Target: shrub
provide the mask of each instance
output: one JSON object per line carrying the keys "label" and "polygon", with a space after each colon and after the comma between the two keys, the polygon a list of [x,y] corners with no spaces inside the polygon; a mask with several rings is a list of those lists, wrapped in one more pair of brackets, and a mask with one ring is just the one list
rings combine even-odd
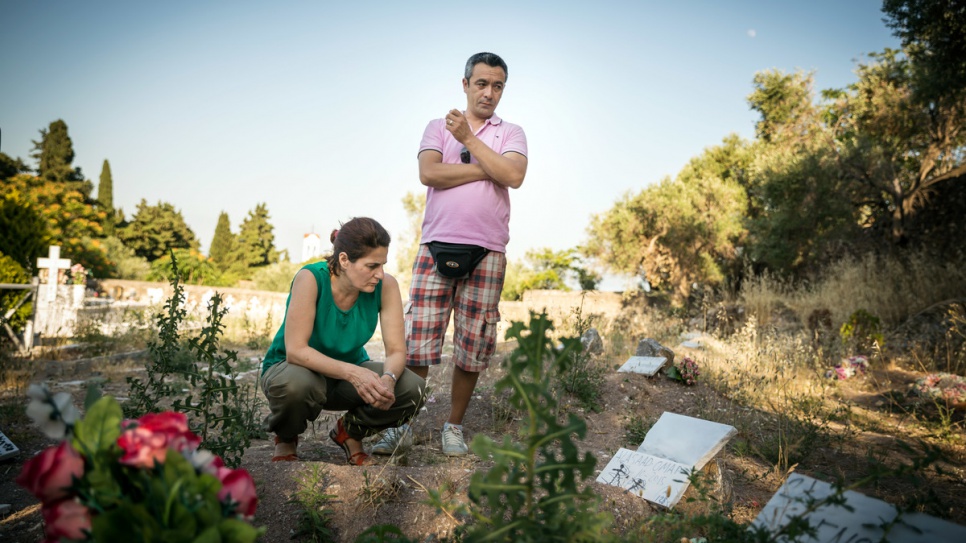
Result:
{"label": "shrub", "polygon": [[509,403],[526,413],[521,443],[515,443],[508,434],[498,443],[483,435],[476,435],[471,448],[482,458],[491,458],[495,465],[486,473],[475,473],[470,481],[469,497],[476,506],[473,511],[478,522],[466,535],[467,542],[480,541],[600,541],[610,539],[603,531],[610,523],[610,517],[597,511],[599,500],[590,488],[579,489],[580,482],[593,476],[596,460],[590,452],[580,456],[572,436],[582,438],[586,433],[586,423],[571,412],[563,425],[557,419],[557,402],[551,391],[549,373],[565,372],[582,346],[579,338],[564,338],[561,349],[555,349],[550,334],[554,327],[546,315],[531,314],[529,327],[515,321],[506,336],[518,340],[518,346],[503,362],[505,374],[495,385],[497,391],[510,390]]}

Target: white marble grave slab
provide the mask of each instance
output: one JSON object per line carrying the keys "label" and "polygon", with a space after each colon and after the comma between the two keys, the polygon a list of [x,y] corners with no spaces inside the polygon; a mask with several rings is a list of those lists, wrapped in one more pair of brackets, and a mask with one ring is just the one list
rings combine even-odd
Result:
{"label": "white marble grave slab", "polygon": [[[894,520],[898,514],[895,507],[883,501],[852,491],[845,491],[844,496],[852,512],[841,506],[825,505],[806,515],[811,525],[816,528],[816,537],[801,536],[798,540],[802,543],[814,543],[831,541],[860,543],[882,541],[886,533],[883,529],[884,525]],[[752,525],[763,527],[774,533],[807,508],[803,500],[824,498],[834,493],[830,484],[797,473],[791,475],[758,515]],[[937,542],[966,542],[966,527],[920,513],[909,513],[902,516],[902,522],[890,527],[887,538],[890,543]]]}
{"label": "white marble grave slab", "polygon": [[689,485],[690,467],[673,461],[621,448],[617,452],[597,478],[597,482],[623,488],[649,501],[673,509]]}
{"label": "white marble grave slab", "polygon": [[2,461],[14,457],[20,453],[19,448],[8,438],[0,430],[0,461]]}
{"label": "white marble grave slab", "polygon": [[643,374],[649,376],[653,376],[666,364],[666,358],[662,357],[631,356],[618,370],[618,372],[626,372]]}
{"label": "white marble grave slab", "polygon": [[648,432],[638,449],[639,452],[670,460],[700,470],[717,454],[737,431],[733,426],[723,424],[669,412],[664,412]]}

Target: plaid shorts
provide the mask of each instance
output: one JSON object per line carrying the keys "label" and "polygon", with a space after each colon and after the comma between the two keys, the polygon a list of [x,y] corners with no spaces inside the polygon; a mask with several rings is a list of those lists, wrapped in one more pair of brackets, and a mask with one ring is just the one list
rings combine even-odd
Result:
{"label": "plaid shorts", "polygon": [[435,264],[427,245],[420,245],[413,268],[410,298],[405,309],[405,327],[407,347],[407,364],[411,366],[427,366],[440,364],[444,339],[451,316],[454,312],[454,364],[465,371],[478,372],[486,369],[495,349],[498,324],[500,320],[499,303],[507,261],[504,253],[490,251],[467,278],[457,279],[443,277],[436,272]]}

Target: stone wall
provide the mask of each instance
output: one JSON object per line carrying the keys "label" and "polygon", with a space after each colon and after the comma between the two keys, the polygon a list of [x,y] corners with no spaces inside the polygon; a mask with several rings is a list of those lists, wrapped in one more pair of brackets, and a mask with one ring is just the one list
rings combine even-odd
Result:
{"label": "stone wall", "polygon": [[618,315],[622,307],[622,294],[613,292],[582,291],[535,290],[525,292],[521,301],[500,303],[501,319],[500,338],[511,321],[528,322],[530,309],[537,312],[545,310],[558,331],[566,331],[571,322],[574,310],[580,307],[585,318],[592,314],[600,315],[603,320],[609,321]]}
{"label": "stone wall", "polygon": [[[263,291],[242,288],[184,285],[185,305],[189,312],[202,312],[206,310],[209,301],[216,292],[221,293],[225,306],[229,308],[228,314],[237,316],[246,315],[249,319],[261,321],[271,314],[274,323],[280,323],[283,316],[288,293]],[[172,295],[172,286],[167,283],[112,279],[100,280],[100,287],[106,298],[118,303],[132,304],[161,305]]]}

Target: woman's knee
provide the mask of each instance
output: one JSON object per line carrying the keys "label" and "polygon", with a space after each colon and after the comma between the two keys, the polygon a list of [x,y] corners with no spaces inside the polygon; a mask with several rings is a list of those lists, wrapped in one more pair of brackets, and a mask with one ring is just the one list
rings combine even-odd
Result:
{"label": "woman's knee", "polygon": [[413,412],[418,411],[425,402],[427,393],[425,380],[415,373],[407,369],[400,380],[400,386],[396,390],[397,402],[401,405],[409,405],[413,406]]}

